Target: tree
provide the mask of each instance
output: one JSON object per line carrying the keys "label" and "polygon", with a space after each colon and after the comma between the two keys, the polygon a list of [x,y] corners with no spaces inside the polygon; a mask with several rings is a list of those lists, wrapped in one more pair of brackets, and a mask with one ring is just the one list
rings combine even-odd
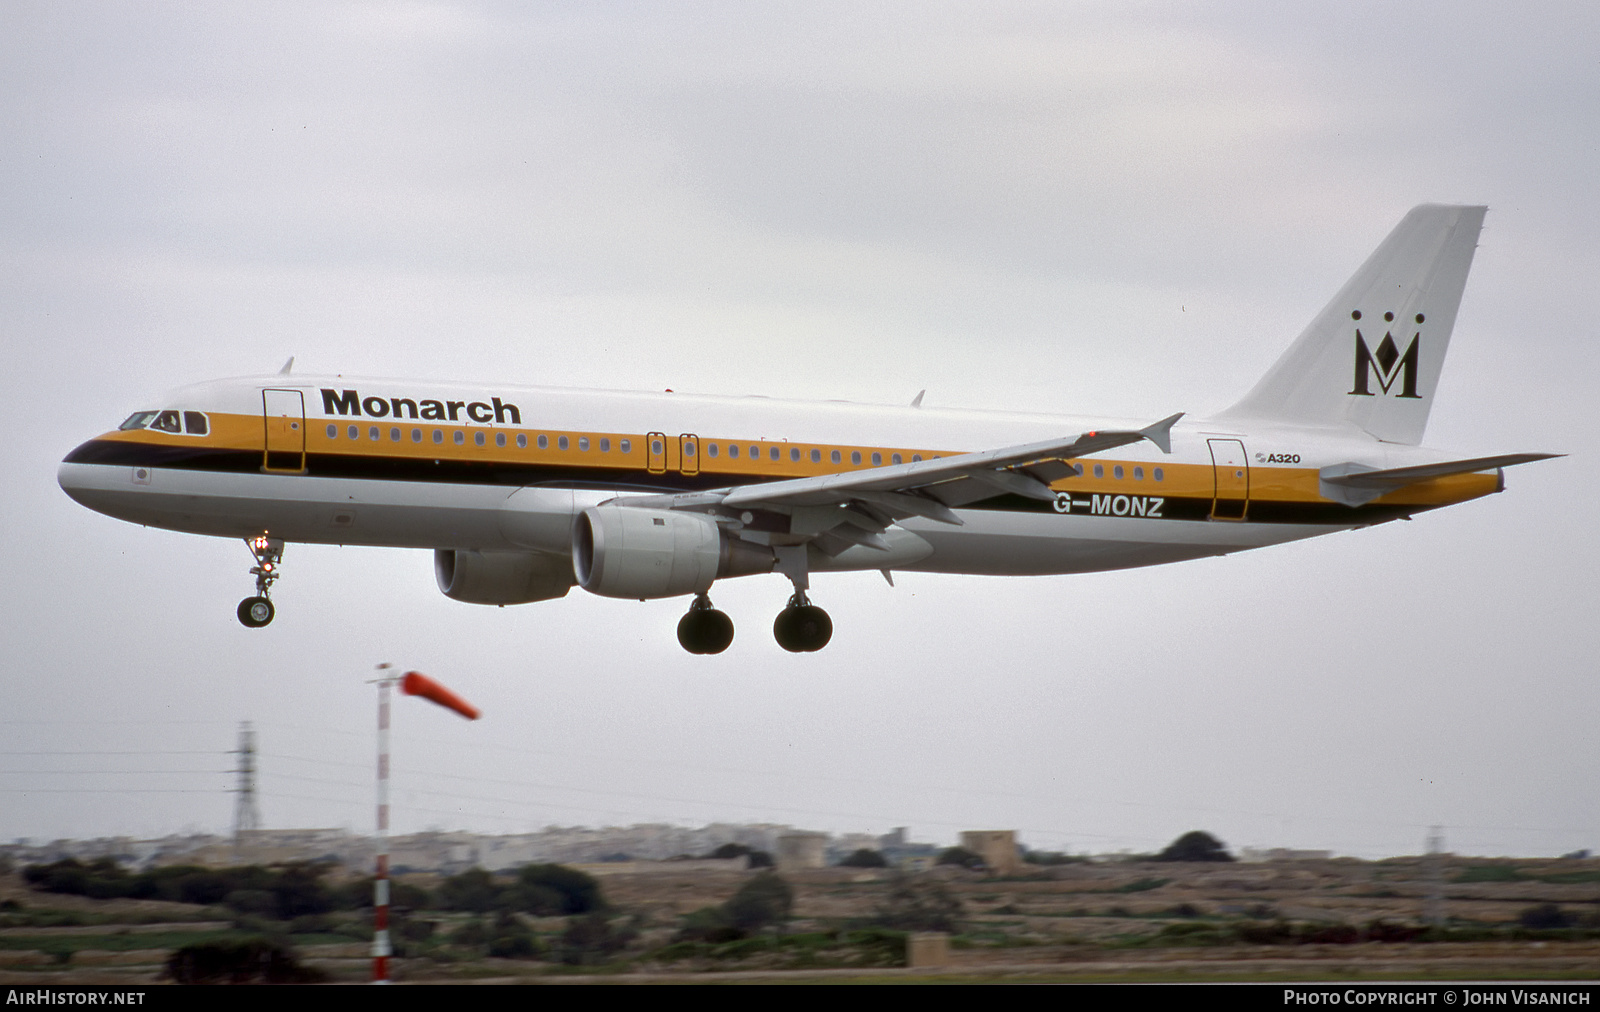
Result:
{"label": "tree", "polygon": [[764,872],[747,881],[724,905],[724,909],[732,923],[742,930],[751,931],[787,920],[791,914],[794,898],[793,891],[789,884],[774,872]]}
{"label": "tree", "polygon": [[868,848],[860,848],[839,862],[842,867],[879,868],[887,867],[888,863],[880,851]]}
{"label": "tree", "polygon": [[1227,851],[1223,843],[1208,833],[1201,831],[1191,831],[1182,835],[1153,859],[1157,861],[1182,862],[1230,862],[1236,859]]}

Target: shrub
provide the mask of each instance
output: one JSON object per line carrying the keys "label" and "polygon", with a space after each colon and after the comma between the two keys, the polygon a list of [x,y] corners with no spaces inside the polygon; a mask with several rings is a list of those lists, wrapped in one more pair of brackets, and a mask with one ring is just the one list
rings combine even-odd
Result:
{"label": "shrub", "polygon": [[976,853],[965,848],[957,846],[953,846],[942,851],[937,860],[938,865],[954,865],[974,870],[983,870],[986,866],[982,857]]}
{"label": "shrub", "polygon": [[323,974],[313,969],[300,966],[288,948],[261,939],[197,943],[175,950],[166,963],[167,975],[179,984],[250,983],[313,983],[326,979]]}
{"label": "shrub", "polygon": [[867,848],[860,848],[839,862],[840,866],[864,868],[882,868],[887,867],[888,863],[880,851]]}
{"label": "shrub", "polygon": [[[581,871],[557,864],[529,864],[518,871],[517,886],[530,903],[539,904],[539,909],[524,907],[532,912],[544,912],[564,914],[579,914],[601,909],[605,906],[598,881]],[[557,909],[551,910],[544,909],[553,904]]]}
{"label": "shrub", "polygon": [[892,878],[884,901],[872,919],[872,923],[887,928],[905,931],[935,931],[954,932],[958,930],[963,910],[960,902],[942,882],[898,873]]}
{"label": "shrub", "polygon": [[632,929],[619,930],[602,911],[596,910],[584,916],[571,918],[561,940],[561,960],[569,965],[585,965],[605,962],[621,950],[637,935]]}
{"label": "shrub", "polygon": [[700,908],[684,916],[682,923],[674,938],[674,942],[705,942],[717,944],[735,941],[746,937],[746,932],[735,925],[722,906]]}
{"label": "shrub", "polygon": [[1575,919],[1555,903],[1547,903],[1524,909],[1520,914],[1518,920],[1523,927],[1538,930],[1562,929],[1572,927]]}

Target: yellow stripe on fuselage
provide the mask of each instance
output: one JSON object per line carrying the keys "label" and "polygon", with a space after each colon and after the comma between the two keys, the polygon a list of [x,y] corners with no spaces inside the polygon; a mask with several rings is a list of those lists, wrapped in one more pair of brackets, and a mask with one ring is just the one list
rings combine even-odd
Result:
{"label": "yellow stripe on fuselage", "polygon": [[[633,470],[646,482],[650,475],[649,433],[542,429],[496,425],[442,425],[414,420],[370,419],[334,421],[306,418],[305,451],[310,454],[405,460],[437,460]],[[953,455],[966,451],[762,440],[732,440],[716,436],[698,436],[694,456],[700,475],[727,475],[734,483],[816,476],[890,465],[898,453],[902,462]],[[1085,474],[1053,482],[1052,489],[1077,493],[1138,494],[1205,500],[1215,495],[1214,467],[1209,463],[1153,462],[1092,457],[1073,461],[1085,468]],[[265,434],[263,416],[209,412],[209,434],[197,436],[146,429],[107,432],[99,439],[168,447],[193,446],[262,453]],[[1374,500],[1375,505],[1434,507],[1462,502],[1498,491],[1498,475],[1474,473],[1419,481]],[[1253,465],[1248,468],[1250,503],[1324,504],[1316,468]],[[685,471],[680,434],[668,434],[664,439],[664,468],[672,474]],[[739,457],[728,457],[728,446],[738,446]],[[506,446],[496,445],[496,434],[506,435]],[[609,440],[609,451],[599,450],[602,440]],[[517,436],[526,437],[526,447],[517,445]],[[759,450],[759,460],[750,456],[751,447]],[[539,436],[546,437],[547,447],[538,446]],[[879,454],[882,464],[873,464],[873,453]],[[1133,477],[1137,468],[1145,477]]]}

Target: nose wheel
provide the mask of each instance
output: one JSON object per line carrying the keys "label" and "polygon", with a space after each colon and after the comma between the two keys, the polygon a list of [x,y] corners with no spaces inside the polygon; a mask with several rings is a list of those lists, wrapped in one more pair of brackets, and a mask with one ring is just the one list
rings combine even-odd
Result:
{"label": "nose wheel", "polygon": [[797,592],[790,600],[787,607],[776,617],[773,629],[775,638],[781,647],[792,653],[819,651],[831,640],[833,629],[831,620],[826,611],[810,603],[804,592]]}
{"label": "nose wheel", "polygon": [[678,623],[677,634],[681,645],[690,653],[703,655],[721,653],[730,645],[734,635],[734,627],[730,618],[723,612],[714,608],[707,595],[701,594],[696,597],[689,610]]}
{"label": "nose wheel", "polygon": [[249,628],[259,628],[271,623],[276,611],[270,600],[270,588],[279,576],[284,544],[282,540],[262,535],[247,540],[246,543],[257,563],[248,571],[256,577],[256,595],[240,602],[236,612],[240,623]]}

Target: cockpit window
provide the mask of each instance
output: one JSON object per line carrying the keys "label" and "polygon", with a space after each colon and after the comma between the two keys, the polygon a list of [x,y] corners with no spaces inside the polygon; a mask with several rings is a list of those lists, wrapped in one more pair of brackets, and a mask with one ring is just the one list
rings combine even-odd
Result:
{"label": "cockpit window", "polygon": [[155,420],[149,423],[149,428],[172,433],[181,433],[182,429],[179,420],[179,412],[175,410],[166,410],[159,413]]}
{"label": "cockpit window", "polygon": [[146,428],[158,412],[150,411],[140,411],[131,415],[119,426],[119,430],[134,430]]}
{"label": "cockpit window", "polygon": [[185,411],[183,414],[186,433],[193,435],[206,435],[208,431],[208,421],[205,413],[194,411]]}

